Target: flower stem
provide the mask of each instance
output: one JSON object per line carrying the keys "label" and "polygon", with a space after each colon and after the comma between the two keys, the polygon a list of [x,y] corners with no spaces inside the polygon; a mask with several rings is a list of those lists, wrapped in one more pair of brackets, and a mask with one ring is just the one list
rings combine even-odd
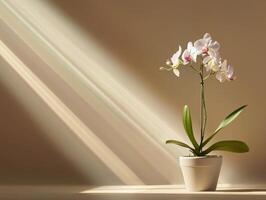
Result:
{"label": "flower stem", "polygon": [[204,74],[203,67],[201,64],[200,73],[201,83],[200,81],[201,89],[201,98],[200,105],[201,103],[200,112],[200,128],[201,132],[200,145],[200,153],[202,150],[202,145],[204,138],[205,131],[206,127],[207,119],[207,112],[205,100],[205,92],[204,83],[206,76],[204,79]]}

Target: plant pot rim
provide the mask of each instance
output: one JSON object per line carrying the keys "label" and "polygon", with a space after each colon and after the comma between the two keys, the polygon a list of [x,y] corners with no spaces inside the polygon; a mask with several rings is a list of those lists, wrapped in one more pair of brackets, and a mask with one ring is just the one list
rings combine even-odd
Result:
{"label": "plant pot rim", "polygon": [[205,156],[181,156],[178,158],[185,159],[199,159],[214,158],[221,158],[224,156],[218,155],[207,155]]}

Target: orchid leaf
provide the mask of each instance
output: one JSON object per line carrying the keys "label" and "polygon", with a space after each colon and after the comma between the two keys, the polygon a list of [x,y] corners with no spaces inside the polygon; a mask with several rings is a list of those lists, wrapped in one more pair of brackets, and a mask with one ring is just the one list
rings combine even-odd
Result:
{"label": "orchid leaf", "polygon": [[195,150],[187,144],[176,140],[168,140],[167,139],[166,144],[173,144],[186,148],[190,149],[195,155]]}
{"label": "orchid leaf", "polygon": [[173,144],[177,145],[190,149],[192,149],[192,147],[191,147],[185,143],[175,140],[168,140],[167,139],[166,144]]}
{"label": "orchid leaf", "polygon": [[226,151],[238,153],[244,153],[249,151],[249,148],[247,144],[241,141],[231,140],[226,140],[228,141],[223,141],[217,142],[212,145],[202,153],[202,154],[206,155],[212,151]]}
{"label": "orchid leaf", "polygon": [[217,132],[232,122],[233,120],[237,118],[242,111],[247,105],[244,105],[240,107],[231,113],[223,120],[215,131],[216,132]]}
{"label": "orchid leaf", "polygon": [[198,150],[199,146],[195,139],[192,126],[192,122],[190,113],[189,109],[187,105],[185,105],[183,109],[183,122],[184,128],[186,132],[188,137],[193,145],[196,151]]}
{"label": "orchid leaf", "polygon": [[247,105],[244,105],[240,107],[235,110],[231,113],[220,123],[218,127],[212,135],[203,142],[202,147],[204,147],[218,132],[223,128],[229,124],[239,116],[239,115]]}

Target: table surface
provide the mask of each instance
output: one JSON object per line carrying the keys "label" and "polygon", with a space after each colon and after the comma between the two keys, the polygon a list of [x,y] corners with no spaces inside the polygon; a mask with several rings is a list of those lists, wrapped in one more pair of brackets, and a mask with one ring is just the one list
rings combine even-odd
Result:
{"label": "table surface", "polygon": [[206,200],[210,199],[221,200],[225,199],[228,200],[243,200],[266,200],[266,188],[261,186],[245,187],[218,187],[216,191],[194,192],[186,191],[182,186],[172,185],[151,185],[149,186],[0,186],[0,199],[10,200],[13,199],[18,199],[22,200],[38,199],[42,200],[47,199],[62,199],[66,200],[71,199],[86,200],[84,199],[95,200],[100,200],[105,199],[110,200],[114,199],[115,200],[160,200],[176,200],[180,199],[185,200]]}

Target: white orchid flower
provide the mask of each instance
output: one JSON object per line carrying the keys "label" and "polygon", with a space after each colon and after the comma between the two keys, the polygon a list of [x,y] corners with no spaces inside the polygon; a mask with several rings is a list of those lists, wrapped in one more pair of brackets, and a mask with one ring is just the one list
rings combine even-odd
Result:
{"label": "white orchid flower", "polygon": [[182,53],[182,49],[180,45],[179,48],[177,52],[172,56],[170,60],[171,60],[172,67],[178,67],[181,61],[179,57],[180,57]]}
{"label": "white orchid flower", "polygon": [[[182,52],[181,46],[178,46],[178,49],[166,63],[167,66],[163,67],[160,67],[160,70],[172,71],[178,78],[180,76],[179,65],[186,65],[192,62],[197,62],[197,56],[202,55],[202,59],[198,60],[201,66],[203,65],[209,73],[205,78],[215,74],[217,79],[221,82],[223,82],[226,80],[230,81],[236,79],[233,75],[233,68],[229,65],[227,65],[227,61],[225,59],[222,63],[219,51],[220,45],[217,41],[213,41],[209,33],[205,33],[202,39],[196,40],[193,46],[192,42],[187,42],[187,48]],[[197,69],[193,68],[195,71],[199,72]]]}
{"label": "white orchid flower", "polygon": [[204,66],[206,67],[206,71],[210,71],[217,72],[220,68],[221,63],[221,59],[220,55],[218,51],[213,51],[215,50],[210,49],[208,53],[208,56],[204,57],[203,62]]}
{"label": "white orchid flower", "polygon": [[194,47],[196,48],[198,56],[199,55],[208,55],[209,51],[214,51],[218,52],[219,48],[220,48],[220,44],[216,41],[212,41],[212,39],[209,33],[205,33],[202,39],[200,39],[196,41],[195,40]]}
{"label": "white orchid flower", "polygon": [[218,71],[216,75],[216,79],[220,81],[220,82],[224,82],[226,80],[231,81],[236,79],[235,75],[234,77],[234,72],[233,67],[232,67],[229,65],[227,65],[227,60],[225,60],[221,63],[220,68],[220,70]]}
{"label": "white orchid flower", "polygon": [[171,60],[172,65],[171,67],[173,68],[173,72],[178,78],[180,75],[180,71],[178,70],[178,66],[179,66],[181,62],[180,57],[182,53],[182,49],[180,45],[179,48],[177,52],[172,56],[170,60]]}
{"label": "white orchid flower", "polygon": [[187,47],[187,49],[183,52],[182,56],[183,64],[185,65],[191,62],[192,61],[196,62],[197,56],[197,51],[195,47],[193,46],[192,42],[188,42]]}
{"label": "white orchid flower", "polygon": [[180,76],[180,71],[178,69],[179,66],[182,62],[180,58],[180,57],[182,53],[182,49],[180,45],[179,48],[177,52],[166,62],[166,65],[170,67],[170,68],[161,67],[160,69],[163,70],[171,71],[172,70],[174,74],[178,77]]}
{"label": "white orchid flower", "polygon": [[214,58],[213,58],[209,60],[205,66],[206,67],[206,71],[210,71],[215,72],[219,71],[219,66],[220,64],[218,60]]}

